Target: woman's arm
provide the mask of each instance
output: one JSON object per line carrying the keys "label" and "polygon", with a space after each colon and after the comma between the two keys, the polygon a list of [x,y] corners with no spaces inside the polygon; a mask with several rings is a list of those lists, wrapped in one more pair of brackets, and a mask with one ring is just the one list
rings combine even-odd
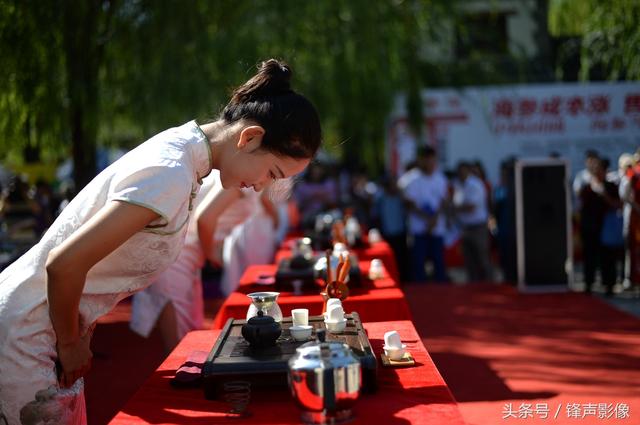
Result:
{"label": "woman's arm", "polygon": [[198,236],[205,255],[210,262],[221,267],[221,259],[216,250],[213,239],[217,224],[218,219],[228,206],[243,196],[242,192],[237,189],[230,189],[226,190],[211,191],[205,197],[196,210],[196,217],[198,229]]}
{"label": "woman's arm", "polygon": [[113,201],[106,205],[60,245],[49,252],[46,265],[47,279],[47,295],[50,316],[57,339],[57,349],[62,369],[61,384],[66,387],[71,386],[88,368],[91,355],[88,346],[88,340],[81,339],[79,328],[79,304],[88,271],[97,263],[152,221],[158,218],[158,214],[146,208],[120,201]]}

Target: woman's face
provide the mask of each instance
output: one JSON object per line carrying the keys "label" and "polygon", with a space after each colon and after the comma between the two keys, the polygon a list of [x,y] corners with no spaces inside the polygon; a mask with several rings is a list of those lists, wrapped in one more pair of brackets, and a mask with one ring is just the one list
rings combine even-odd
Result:
{"label": "woman's face", "polygon": [[260,191],[275,180],[286,178],[299,174],[306,168],[311,159],[296,159],[289,157],[274,155],[276,154],[259,149],[252,152],[247,152],[239,151],[232,155],[231,159],[223,164],[220,170],[221,181],[223,188],[227,189],[232,188],[244,188],[253,187],[255,191]]}
{"label": "woman's face", "polygon": [[218,165],[222,185],[224,189],[237,188],[246,188],[253,187],[255,191],[260,191],[275,180],[287,178],[300,173],[306,168],[311,159],[297,159],[272,153],[261,148],[262,137],[265,131],[261,126],[250,125],[241,127],[238,131],[233,133],[226,143],[222,159]]}

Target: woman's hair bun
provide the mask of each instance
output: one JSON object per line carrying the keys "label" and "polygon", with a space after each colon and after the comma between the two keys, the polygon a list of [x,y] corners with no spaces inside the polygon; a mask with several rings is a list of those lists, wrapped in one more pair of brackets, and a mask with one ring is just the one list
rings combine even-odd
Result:
{"label": "woman's hair bun", "polygon": [[231,99],[231,103],[242,103],[263,98],[282,95],[291,93],[290,83],[292,72],[290,66],[284,62],[274,59],[269,59],[261,63],[258,67],[258,72],[249,80],[244,84],[236,89],[233,94]]}
{"label": "woman's hair bun", "polygon": [[290,90],[290,84],[292,73],[291,69],[287,63],[275,59],[271,59],[262,62],[258,68],[258,75],[263,73],[269,77],[272,81],[273,86],[279,86],[281,90],[286,91]]}
{"label": "woman's hair bun", "polygon": [[311,158],[317,151],[321,143],[322,135],[320,122],[318,114],[312,103],[302,95],[293,91],[290,86],[292,74],[291,68],[285,62],[274,59],[269,59],[257,65],[257,73],[233,92],[231,99],[223,110],[220,118],[226,123],[233,123],[243,119],[247,120],[263,127],[265,132],[260,145],[261,149],[280,155],[293,158]]}

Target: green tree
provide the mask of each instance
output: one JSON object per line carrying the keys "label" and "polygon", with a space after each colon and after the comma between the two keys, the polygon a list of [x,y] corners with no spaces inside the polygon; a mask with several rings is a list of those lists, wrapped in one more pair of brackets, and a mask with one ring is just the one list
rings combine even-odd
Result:
{"label": "green tree", "polygon": [[610,0],[605,2],[596,0],[551,0],[550,5],[549,21],[551,33],[556,36],[581,36],[580,59],[580,77],[584,80],[595,78],[640,80],[640,55],[638,55],[638,46],[640,46],[640,3],[636,0]]}
{"label": "green tree", "polygon": [[0,45],[5,53],[2,58],[4,75],[0,105],[1,111],[6,114],[0,123],[4,136],[3,144],[8,150],[16,145],[24,147],[40,146],[56,149],[64,145],[66,140],[70,140],[74,167],[74,177],[76,188],[81,189],[96,173],[96,138],[98,126],[99,88],[99,72],[105,47],[110,37],[110,22],[117,8],[114,1],[108,0],[96,1],[64,0],[48,7],[37,2],[3,0],[0,4]]}
{"label": "green tree", "polygon": [[62,5],[62,44],[65,63],[68,105],[68,118],[71,136],[74,165],[74,179],[77,189],[83,188],[96,174],[96,143],[99,121],[99,72],[104,55],[104,49],[109,40],[112,20],[117,8],[115,0],[90,1],[76,0],[63,0]]}
{"label": "green tree", "polygon": [[[111,108],[109,115],[128,125],[129,129],[116,125],[112,126],[111,136],[125,138],[132,134],[146,136],[173,122],[196,116],[212,116],[215,107],[226,100],[230,85],[242,83],[252,72],[257,61],[269,57],[278,57],[289,61],[294,68],[296,88],[310,97],[319,108],[329,148],[341,154],[349,164],[368,164],[373,170],[382,163],[385,124],[394,96],[399,90],[410,93],[412,117],[421,117],[419,47],[428,38],[427,31],[438,18],[446,3],[442,0],[420,1],[371,2],[363,0],[298,2],[265,0],[211,2],[191,2],[187,9],[179,1],[137,2],[125,11],[134,24],[123,31],[117,31],[109,50],[112,55],[107,65],[107,89],[112,92],[105,99],[117,100],[104,108]],[[413,120],[416,128],[420,128],[418,118]]]}
{"label": "green tree", "polygon": [[[0,0],[0,46],[6,54],[0,60],[7,75],[0,98],[0,117],[17,117],[0,119],[5,146],[23,146],[51,139],[60,146],[71,144],[75,163],[77,188],[81,188],[95,173],[95,144],[123,144],[130,147],[163,128],[196,117],[201,119],[215,116],[228,97],[230,87],[247,79],[260,59],[279,57],[291,63],[295,72],[295,87],[313,100],[320,112],[328,148],[337,153],[349,164],[367,165],[372,172],[383,163],[385,123],[397,92],[407,92],[413,125],[419,130],[422,116],[419,92],[423,84],[420,48],[433,40],[433,30],[453,2],[442,0],[400,0],[377,2],[350,0],[296,2],[281,0],[194,0],[187,3],[180,0],[103,0],[97,1],[65,0],[48,9],[31,1]],[[24,128],[38,128],[30,133],[35,141],[28,142]],[[27,60],[31,68],[20,63]]]}
{"label": "green tree", "polygon": [[0,145],[6,159],[10,154],[23,155],[25,151],[49,153],[64,146],[64,127],[61,123],[64,112],[64,80],[61,73],[62,63],[59,53],[61,38],[59,33],[50,29],[56,27],[59,17],[58,13],[50,9],[38,7],[30,2],[22,2],[1,0],[0,5],[0,92]]}

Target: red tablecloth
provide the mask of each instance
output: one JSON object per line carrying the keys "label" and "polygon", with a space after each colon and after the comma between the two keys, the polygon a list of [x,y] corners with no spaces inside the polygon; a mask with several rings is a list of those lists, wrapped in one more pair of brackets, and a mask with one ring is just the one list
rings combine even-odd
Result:
{"label": "red tablecloth", "polygon": [[[357,256],[359,261],[369,261],[375,258],[380,259],[383,263],[389,274],[396,282],[400,283],[398,270],[394,254],[389,244],[385,241],[380,241],[380,242],[369,244],[364,248],[357,248],[352,250]],[[276,265],[282,258],[287,258],[291,256],[291,243],[296,238],[287,238],[283,243],[280,248],[276,253],[275,260]]]}
{"label": "red tablecloth", "polygon": [[[195,331],[188,334],[164,362],[109,424],[114,425],[165,424],[293,424],[300,423],[300,412],[287,391],[253,392],[249,409],[253,414],[246,418],[234,418],[227,415],[228,406],[224,402],[205,400],[202,389],[174,389],[169,384],[169,380],[192,351],[210,351],[220,331],[205,331]],[[379,388],[377,394],[361,396],[354,409],[356,417],[352,424],[379,424],[392,425],[425,424],[464,425],[463,420],[456,403],[422,343],[412,323],[408,321],[364,323],[377,358],[382,350],[384,331],[396,329],[416,361],[416,366],[409,368],[385,368],[380,365],[377,379]]]}
{"label": "red tablecloth", "polygon": [[[366,290],[354,288],[350,295],[343,303],[344,308],[347,313],[354,311],[358,312],[363,322],[369,322],[391,320],[411,320],[411,314],[402,290],[396,287],[391,288]],[[251,303],[249,298],[244,293],[236,291],[227,298],[221,307],[213,321],[212,329],[221,329],[229,318],[244,319]],[[309,315],[318,315],[322,314],[323,300],[319,294],[301,295],[295,295],[291,292],[281,292],[278,298],[278,303],[285,317],[291,315],[291,310],[295,308],[309,308]]]}
{"label": "red tablecloth", "polygon": [[[267,265],[253,265],[246,268],[239,281],[238,292],[247,293],[261,291],[277,291],[274,285],[257,284],[260,277],[274,277],[278,267],[274,264]],[[370,261],[359,261],[359,267],[362,274],[362,284],[358,287],[351,288],[357,292],[361,289],[369,290],[374,289],[381,289],[397,287],[397,283],[389,274],[383,265],[383,277],[372,281],[366,277],[369,271]],[[317,293],[321,288],[319,285]]]}
{"label": "red tablecloth", "polygon": [[369,261],[372,259],[377,258],[381,260],[391,276],[396,282],[400,282],[399,274],[394,254],[389,244],[385,241],[381,241],[369,245],[365,248],[354,250],[360,261],[361,260]]}

